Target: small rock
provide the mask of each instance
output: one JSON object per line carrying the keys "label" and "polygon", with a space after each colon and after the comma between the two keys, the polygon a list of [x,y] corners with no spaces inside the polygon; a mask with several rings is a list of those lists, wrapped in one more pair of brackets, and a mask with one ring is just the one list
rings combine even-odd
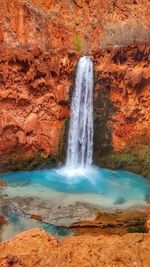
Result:
{"label": "small rock", "polygon": [[2,189],[6,187],[7,187],[6,183],[1,179],[0,180],[0,189]]}
{"label": "small rock", "polygon": [[5,217],[1,215],[0,216],[0,225],[3,224],[7,223],[7,221]]}
{"label": "small rock", "polygon": [[23,131],[19,131],[17,134],[18,139],[19,143],[23,145],[24,144],[26,144],[27,140],[25,133]]}
{"label": "small rock", "polygon": [[120,205],[125,203],[127,201],[123,198],[119,198],[113,203],[116,205]]}
{"label": "small rock", "polygon": [[38,221],[42,221],[43,220],[41,215],[32,214],[31,213],[30,218]]}
{"label": "small rock", "polygon": [[147,230],[150,234],[150,204],[149,204],[147,212],[147,214],[146,227]]}

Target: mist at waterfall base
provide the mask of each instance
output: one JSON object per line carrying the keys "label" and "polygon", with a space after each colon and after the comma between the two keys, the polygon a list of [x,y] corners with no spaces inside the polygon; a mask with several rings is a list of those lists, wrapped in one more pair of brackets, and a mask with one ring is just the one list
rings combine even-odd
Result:
{"label": "mist at waterfall base", "polygon": [[[75,87],[72,99],[70,125],[69,129],[67,157],[65,166],[61,168],[49,169],[45,169],[30,171],[13,172],[1,175],[2,179],[7,183],[7,187],[3,191],[4,195],[15,200],[16,197],[24,199],[31,198],[39,199],[60,207],[72,205],[79,203],[91,205],[97,208],[110,210],[117,209],[123,209],[133,207],[142,207],[147,205],[147,201],[150,197],[150,185],[145,178],[130,172],[119,170],[109,170],[92,165],[93,143],[93,63],[89,57],[85,56],[80,58],[77,67],[75,83]],[[50,225],[34,222],[29,219],[21,217],[19,215],[9,212],[0,211],[0,213],[6,215],[12,226],[10,236],[18,232],[31,228],[35,226],[39,226],[57,235],[65,235],[70,234],[69,230],[63,229]],[[17,225],[20,229],[15,230]]]}
{"label": "mist at waterfall base", "polygon": [[41,170],[21,172],[13,172],[2,176],[2,177],[8,185],[4,192],[12,197],[16,196],[23,197],[38,197],[49,200],[54,199],[61,200],[60,202],[63,206],[63,197],[65,204],[73,204],[77,202],[99,205],[99,207],[107,209],[118,209],[127,208],[133,206],[145,206],[150,195],[150,185],[147,180],[140,176],[126,171],[119,170],[115,171],[101,168],[94,166],[90,166],[86,168],[70,169],[65,167],[58,169]]}

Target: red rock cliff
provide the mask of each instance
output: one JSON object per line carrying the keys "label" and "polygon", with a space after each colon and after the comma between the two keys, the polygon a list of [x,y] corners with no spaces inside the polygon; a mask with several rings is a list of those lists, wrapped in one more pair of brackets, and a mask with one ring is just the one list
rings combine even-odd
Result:
{"label": "red rock cliff", "polygon": [[0,75],[1,79],[0,98],[0,149],[1,165],[14,165],[18,162],[29,161],[35,157],[39,163],[42,157],[46,158],[49,156],[54,159],[58,156],[59,152],[58,146],[61,141],[61,133],[63,133],[64,122],[69,116],[69,94],[73,75],[78,56],[75,52],[69,52],[65,50],[56,51],[43,51],[37,48],[33,48],[26,51],[22,49],[14,49],[4,49],[0,50]]}
{"label": "red rock cliff", "polygon": [[95,81],[95,101],[94,106],[95,112],[94,116],[95,122],[95,160],[101,158],[100,164],[104,164],[104,166],[123,168],[140,173],[149,177],[150,169],[149,165],[150,159],[150,45],[149,43],[141,45],[131,45],[117,49],[97,50],[93,53],[96,74]]}
{"label": "red rock cliff", "polygon": [[150,24],[150,16],[149,14],[150,4],[149,0],[70,0],[29,0],[1,0],[0,19],[0,42],[9,46],[25,45],[26,46],[33,44],[43,47],[60,48],[60,47],[71,48],[76,48],[79,37],[84,49],[97,48],[100,46],[111,45],[119,42],[128,42],[149,40],[150,36],[150,32],[149,28]]}
{"label": "red rock cliff", "polygon": [[[0,102],[1,109],[0,114],[0,144],[1,166],[19,167],[18,164],[27,163],[28,167],[35,165],[43,161],[42,158],[50,157],[53,160],[61,160],[65,155],[62,156],[65,139],[66,130],[65,125],[69,117],[70,109],[70,100],[74,77],[74,73],[79,54],[75,52],[66,50],[44,50],[37,48],[31,48],[27,50],[16,48],[6,48],[1,50],[0,75],[1,79]],[[149,57],[150,51],[149,43],[141,45],[132,45],[120,48],[113,48],[105,50],[97,49],[93,51],[91,55],[94,61],[95,67],[94,112],[94,156],[96,162],[105,166],[126,168],[148,176],[149,172],[148,162],[150,157],[149,153],[150,127],[150,104],[149,94],[150,88],[150,61]],[[140,163],[140,169],[137,169]]]}
{"label": "red rock cliff", "polygon": [[[62,159],[66,131],[70,108],[70,98],[73,85],[75,68],[80,55],[75,50],[89,52],[93,59],[95,66],[94,120],[95,143],[94,148],[95,161],[102,165],[117,168],[123,168],[135,171],[149,177],[150,169],[150,149],[149,141],[150,137],[149,128],[150,120],[149,116],[150,98],[150,74],[149,70],[150,52],[149,43],[141,43],[150,40],[150,17],[149,12],[150,4],[149,0],[107,0],[99,2],[98,0],[51,1],[35,0],[30,1],[24,0],[1,0],[0,19],[0,41],[1,45],[0,52],[0,149],[1,167],[2,171],[7,167],[22,168],[24,164],[30,167],[42,162],[48,157],[53,161]],[[136,41],[140,42],[139,45],[130,45]]]}

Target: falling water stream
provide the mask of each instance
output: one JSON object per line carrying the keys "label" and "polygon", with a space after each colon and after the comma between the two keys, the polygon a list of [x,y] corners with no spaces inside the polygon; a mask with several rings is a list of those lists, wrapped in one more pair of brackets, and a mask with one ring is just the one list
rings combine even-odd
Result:
{"label": "falling water stream", "polygon": [[67,156],[66,167],[73,168],[80,167],[84,168],[92,164],[93,144],[93,86],[94,82],[93,81],[93,63],[89,56],[84,56],[80,58],[78,63],[76,72],[75,89],[73,95],[71,109],[71,115],[69,132],[68,141],[68,147]]}

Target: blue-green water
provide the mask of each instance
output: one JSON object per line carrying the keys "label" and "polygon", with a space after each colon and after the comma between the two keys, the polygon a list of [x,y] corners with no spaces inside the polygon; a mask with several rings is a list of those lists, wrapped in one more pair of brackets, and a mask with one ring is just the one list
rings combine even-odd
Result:
{"label": "blue-green water", "polygon": [[[64,168],[29,171],[13,172],[1,175],[2,179],[6,182],[7,186],[4,190],[1,191],[1,194],[6,195],[12,199],[18,197],[25,199],[29,197],[41,199],[46,203],[50,203],[52,207],[56,205],[61,207],[77,203],[85,203],[93,205],[100,208],[109,209],[121,209],[133,207],[142,207],[147,205],[147,201],[150,197],[150,184],[148,180],[136,174],[125,171],[118,170],[116,171],[100,168],[93,166],[85,169],[70,169]],[[70,230],[64,227],[59,227],[54,225],[46,224],[22,217],[16,213],[6,209],[3,213],[8,219],[10,223],[6,228],[2,240],[5,240],[16,233],[35,227],[41,227],[47,231],[57,236],[63,236],[71,234]],[[5,232],[11,232],[8,234]]]}
{"label": "blue-green water", "polygon": [[4,241],[19,233],[36,227],[41,228],[50,233],[54,235],[58,238],[62,238],[66,236],[70,235],[74,232],[68,228],[62,227],[57,226],[40,222],[37,221],[32,219],[21,216],[16,212],[9,209],[9,207],[6,208],[8,209],[3,210],[3,217],[4,215],[8,222],[3,228],[0,237],[0,241]]}
{"label": "blue-green water", "polygon": [[34,185],[38,185],[44,187],[47,192],[50,188],[51,189],[58,192],[63,192],[67,194],[79,194],[92,193],[111,198],[114,202],[120,199],[124,199],[124,203],[133,199],[137,200],[137,204],[144,200],[144,201],[150,197],[150,185],[149,181],[141,176],[125,171],[119,170],[115,171],[96,167],[90,167],[85,169],[68,169],[64,168],[58,169],[40,170],[32,171],[13,172],[2,175],[3,180],[4,179],[8,186],[13,187],[21,187],[25,189],[27,187],[34,187]]}
{"label": "blue-green water", "polygon": [[2,240],[3,239],[7,239],[13,235],[27,230],[35,227],[39,227],[52,234],[58,237],[59,238],[72,234],[72,232],[70,229],[63,227],[56,226],[49,224],[36,221],[29,218],[26,218],[17,214],[17,212],[10,210],[9,207],[7,209],[3,210],[3,216],[8,220],[9,224],[6,225],[6,234],[4,231],[3,236]]}

